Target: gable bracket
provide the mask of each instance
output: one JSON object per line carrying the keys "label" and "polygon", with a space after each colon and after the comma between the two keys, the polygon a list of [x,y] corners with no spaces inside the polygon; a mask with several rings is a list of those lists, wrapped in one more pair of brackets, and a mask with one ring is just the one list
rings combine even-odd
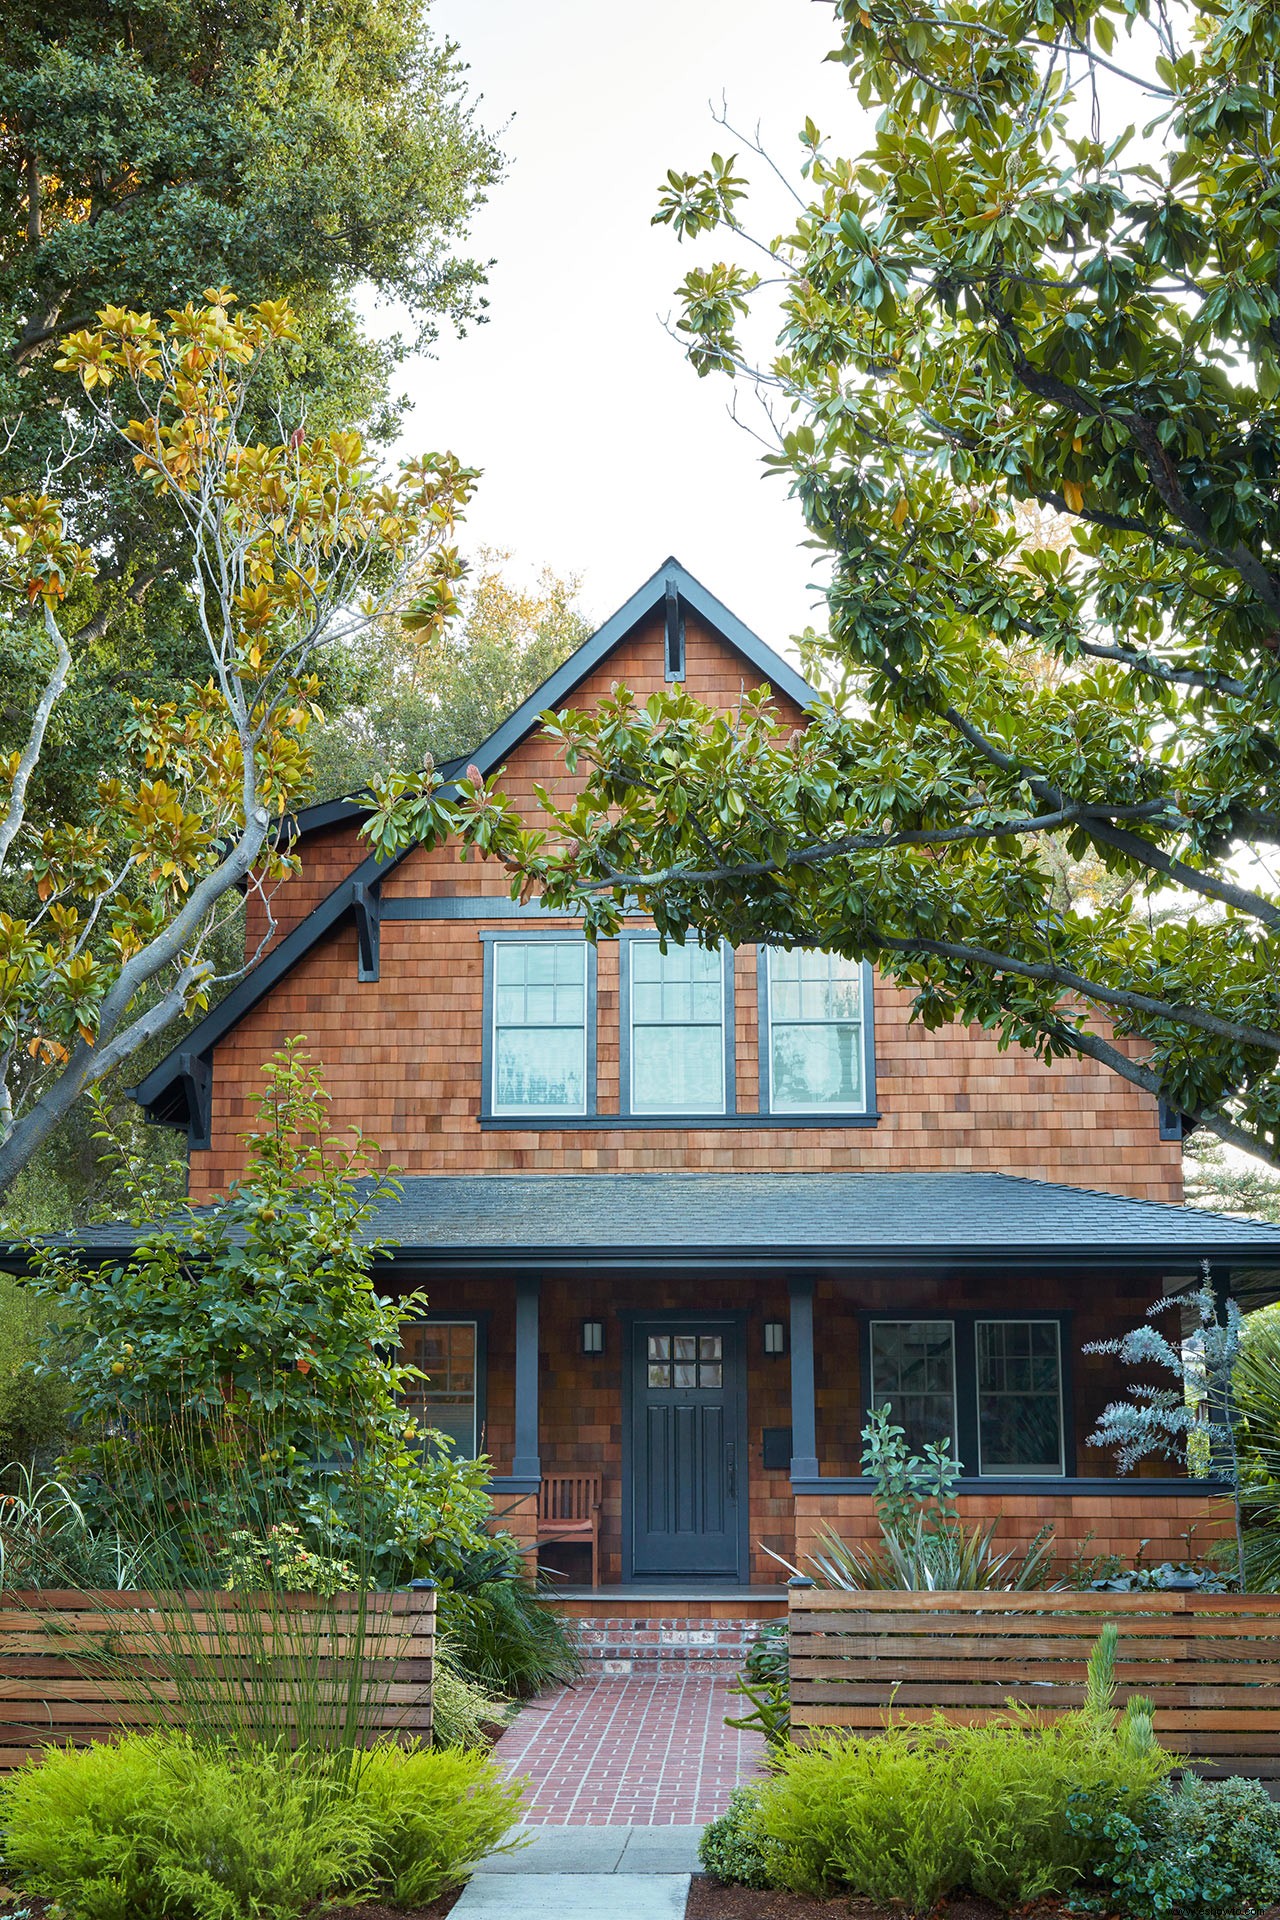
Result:
{"label": "gable bracket", "polygon": [[669,682],[682,681],[685,673],[685,619],[677,582],[670,575],[665,581],[665,679]]}
{"label": "gable bracket", "polygon": [[211,1144],[213,1074],[211,1061],[205,1056],[185,1051],[179,1055],[179,1079],[186,1098],[188,1122],[188,1139],[191,1149],[207,1150]]}
{"label": "gable bracket", "polygon": [[376,886],[362,881],[353,881],[352,886],[352,903],[354,908],[358,945],[358,980],[362,982],[377,982],[380,976],[380,893]]}

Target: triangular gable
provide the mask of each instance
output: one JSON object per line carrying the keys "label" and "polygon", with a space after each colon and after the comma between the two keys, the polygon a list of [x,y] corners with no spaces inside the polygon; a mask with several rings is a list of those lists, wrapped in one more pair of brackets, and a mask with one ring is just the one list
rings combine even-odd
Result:
{"label": "triangular gable", "polygon": [[[681,678],[683,663],[671,659],[682,650],[683,613],[692,612],[731,648],[742,656],[774,690],[804,709],[817,695],[801,676],[672,556],[472,753],[440,767],[445,787],[473,762],[487,778],[536,730],[541,713],[564,706],[579,687],[640,624],[662,611],[669,667],[678,663],[681,672],[669,672],[668,678]],[[320,939],[349,914],[355,915],[360,936],[360,977],[376,978],[376,885],[414,849],[410,848],[386,861],[370,853],[230,991],[131,1093],[151,1119],[189,1129],[193,1145],[207,1138],[211,1054],[214,1047]],[[291,823],[299,835],[363,818],[370,808],[357,799],[328,802],[300,810]]]}

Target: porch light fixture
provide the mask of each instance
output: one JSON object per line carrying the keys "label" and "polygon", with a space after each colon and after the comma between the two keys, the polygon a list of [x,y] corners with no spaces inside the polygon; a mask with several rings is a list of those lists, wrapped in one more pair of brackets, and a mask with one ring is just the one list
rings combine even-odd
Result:
{"label": "porch light fixture", "polygon": [[594,1320],[583,1320],[581,1324],[581,1349],[584,1355],[598,1355],[604,1352],[604,1330],[602,1322]]}
{"label": "porch light fixture", "polygon": [[764,1324],[764,1353],[769,1356],[782,1356],[786,1351],[785,1328],[782,1320],[766,1320]]}

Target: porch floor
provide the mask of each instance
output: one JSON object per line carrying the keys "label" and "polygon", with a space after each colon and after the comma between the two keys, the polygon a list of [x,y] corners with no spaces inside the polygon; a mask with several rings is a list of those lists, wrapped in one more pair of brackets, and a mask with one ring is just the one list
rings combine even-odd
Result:
{"label": "porch floor", "polygon": [[758,1735],[726,1727],[723,1716],[746,1703],[730,1695],[728,1679],[677,1674],[652,1677],[608,1677],[554,1690],[523,1708],[496,1746],[495,1757],[506,1771],[527,1781],[524,1820],[531,1825],[578,1825],[645,1826],[702,1824],[723,1812],[734,1787],[762,1772],[763,1742]]}

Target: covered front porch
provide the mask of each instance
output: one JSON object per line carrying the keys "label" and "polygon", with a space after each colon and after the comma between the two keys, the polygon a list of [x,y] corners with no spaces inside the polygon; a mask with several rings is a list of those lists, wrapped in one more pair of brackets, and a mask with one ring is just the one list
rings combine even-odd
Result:
{"label": "covered front porch", "polygon": [[[964,1467],[959,1508],[966,1518],[999,1520],[1002,1547],[1053,1527],[1060,1570],[1104,1556],[1178,1560],[1206,1551],[1228,1522],[1211,1488],[1165,1470],[1118,1478],[1111,1458],[1086,1444],[1101,1408],[1125,1390],[1124,1370],[1082,1348],[1138,1325],[1154,1298],[1195,1285],[1205,1256],[1223,1292],[1247,1275],[1253,1290],[1280,1271],[1280,1231],[1172,1208],[992,1176],[767,1176],[468,1181],[470,1247],[428,1259],[410,1278],[428,1290],[430,1317],[409,1332],[408,1350],[426,1374],[419,1413],[492,1459],[496,1521],[578,1590],[599,1583],[641,1597],[776,1595],[788,1561],[807,1552],[824,1523],[851,1540],[876,1538],[870,1483],[861,1475],[861,1435],[869,1407],[889,1401],[914,1444],[946,1436]],[[552,1482],[585,1482],[595,1505],[592,1538],[554,1525]],[[731,1187],[761,1210],[738,1215],[737,1239],[708,1244],[705,1196],[723,1204]],[[585,1188],[623,1191],[591,1193],[591,1221],[579,1219]],[[475,1247],[483,1223],[506,1244]]]}

